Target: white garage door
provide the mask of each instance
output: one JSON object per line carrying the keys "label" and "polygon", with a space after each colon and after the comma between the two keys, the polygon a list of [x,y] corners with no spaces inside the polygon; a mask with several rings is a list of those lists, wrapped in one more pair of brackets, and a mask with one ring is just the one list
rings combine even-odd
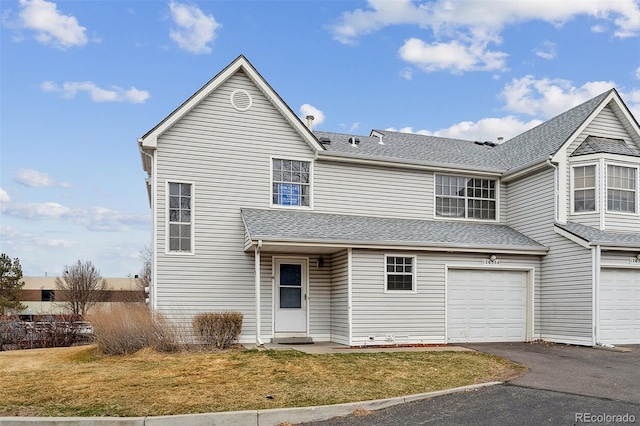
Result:
{"label": "white garage door", "polygon": [[452,269],[448,271],[447,294],[447,334],[449,343],[476,342],[504,342],[525,341],[527,328],[527,273],[518,271],[459,270]]}
{"label": "white garage door", "polygon": [[600,339],[602,343],[613,344],[640,344],[640,270],[626,269],[602,269],[600,288]]}

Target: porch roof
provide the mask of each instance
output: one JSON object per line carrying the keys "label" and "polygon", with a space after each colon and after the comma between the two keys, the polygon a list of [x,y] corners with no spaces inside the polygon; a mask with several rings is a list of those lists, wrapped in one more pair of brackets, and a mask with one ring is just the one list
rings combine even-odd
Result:
{"label": "porch roof", "polygon": [[259,241],[273,245],[311,245],[315,247],[358,247],[375,248],[398,247],[425,250],[472,251],[485,252],[536,254],[546,254],[548,248],[526,236],[505,225],[495,224],[390,218],[294,211],[250,209],[244,208],[242,213],[246,234],[245,250],[248,250]]}
{"label": "porch roof", "polygon": [[555,226],[584,241],[587,245],[592,246],[599,245],[608,248],[614,248],[640,250],[640,234],[634,234],[604,231],[588,226],[572,222],[568,222],[565,224],[556,223]]}

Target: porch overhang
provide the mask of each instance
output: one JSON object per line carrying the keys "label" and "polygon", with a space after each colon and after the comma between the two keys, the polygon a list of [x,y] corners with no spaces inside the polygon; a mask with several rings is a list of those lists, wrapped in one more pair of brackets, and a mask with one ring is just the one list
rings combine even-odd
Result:
{"label": "porch overhang", "polygon": [[554,228],[557,233],[569,239],[586,248],[590,248],[599,246],[601,250],[630,251],[635,252],[640,250],[640,234],[628,234],[608,231],[604,231],[588,226],[571,222],[564,224],[556,223]]}
{"label": "porch overhang", "polygon": [[505,225],[480,223],[388,218],[279,210],[241,209],[245,230],[245,252],[251,250],[260,243],[263,251],[309,253],[330,253],[350,248],[383,249],[398,249],[416,251],[465,252],[546,255],[548,248]]}

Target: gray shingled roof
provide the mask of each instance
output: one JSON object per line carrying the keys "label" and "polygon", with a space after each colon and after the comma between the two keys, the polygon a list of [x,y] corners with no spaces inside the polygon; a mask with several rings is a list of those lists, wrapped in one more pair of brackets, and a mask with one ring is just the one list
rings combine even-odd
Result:
{"label": "gray shingled roof", "polygon": [[[363,136],[356,136],[347,134],[313,131],[317,138],[329,138],[332,142],[325,146],[328,152],[344,153],[361,157],[392,160],[400,160],[437,166],[464,167],[494,171],[499,172],[505,169],[505,166],[489,146],[482,144],[477,144],[472,141],[389,131],[385,130],[375,130],[383,135],[381,145],[379,137]],[[359,144],[355,146],[348,141],[351,136],[359,139]]]}
{"label": "gray shingled roof", "polygon": [[569,222],[565,224],[556,223],[555,226],[568,232],[586,241],[591,245],[600,245],[617,247],[636,247],[640,250],[640,234],[629,234],[616,232],[604,231],[584,225],[572,222]]}
{"label": "gray shingled roof", "polygon": [[585,140],[574,152],[571,156],[576,156],[599,153],[618,154],[632,156],[640,156],[640,152],[638,149],[628,146],[624,140],[592,136],[588,136]]}
{"label": "gray shingled roof", "polygon": [[275,210],[242,209],[243,220],[252,240],[327,243],[339,243],[347,245],[389,245],[455,248],[468,248],[473,251],[485,249],[526,251],[545,253],[546,247],[505,225],[459,222],[386,218],[293,211]]}
{"label": "gray shingled roof", "polygon": [[551,155],[555,154],[568,139],[586,120],[602,102],[614,89],[612,89],[591,99],[507,141],[495,148],[496,152],[508,165],[508,172],[546,160]]}

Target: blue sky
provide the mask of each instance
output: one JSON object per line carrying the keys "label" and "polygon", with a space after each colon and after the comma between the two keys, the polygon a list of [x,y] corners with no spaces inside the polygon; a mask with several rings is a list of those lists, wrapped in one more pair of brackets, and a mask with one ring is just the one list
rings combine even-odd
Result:
{"label": "blue sky", "polygon": [[139,251],[151,240],[150,213],[136,141],[240,54],[244,54],[286,102],[301,118],[310,113],[316,117],[314,129],[367,135],[373,127],[475,140],[506,139],[615,86],[635,116],[640,118],[640,0],[586,0],[566,2],[552,0],[320,1],[87,1],[3,0],[1,5],[0,144],[0,251],[19,258],[26,276],[56,275],[78,259],[91,260],[106,277],[123,277],[140,271]]}

